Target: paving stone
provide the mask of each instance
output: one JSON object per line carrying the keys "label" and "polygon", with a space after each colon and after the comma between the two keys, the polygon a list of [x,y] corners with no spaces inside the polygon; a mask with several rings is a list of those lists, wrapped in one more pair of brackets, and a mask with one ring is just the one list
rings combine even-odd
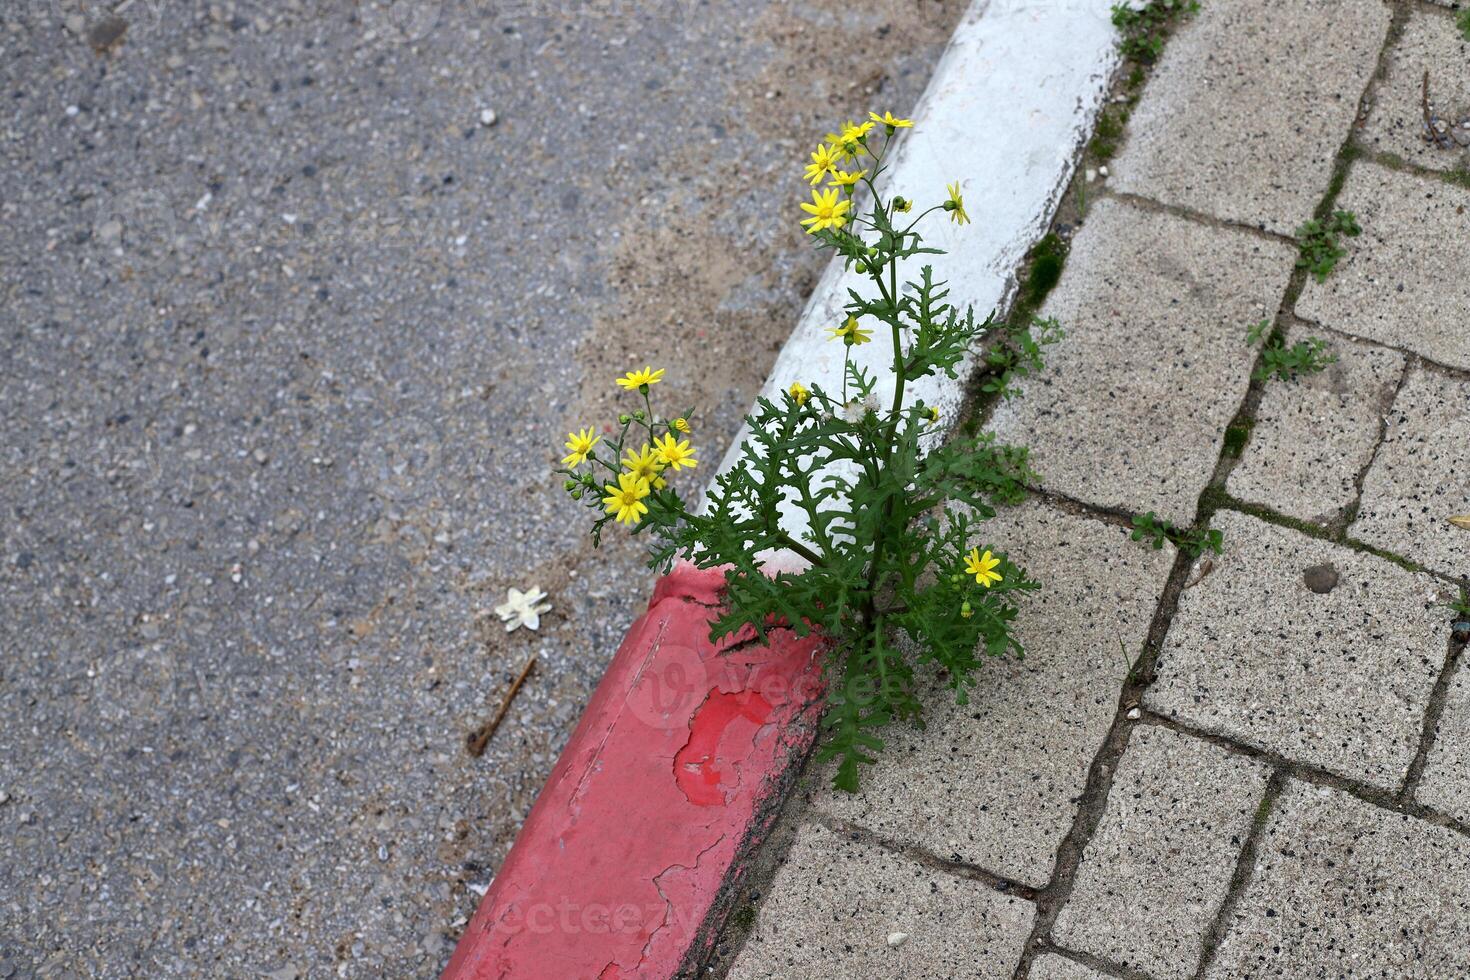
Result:
{"label": "paving stone", "polygon": [[1157,681],[1144,696],[1147,707],[1199,728],[1279,753],[1287,758],[1389,789],[1398,788],[1419,745],[1425,706],[1443,663],[1447,635],[1435,580],[1365,553],[1229,511],[1221,511],[1211,523],[1223,532],[1223,555],[1213,558],[1213,571],[1181,594],[1178,610],[1162,647]]}
{"label": "paving stone", "polygon": [[[1357,479],[1373,457],[1381,432],[1381,422],[1396,391],[1406,358],[1394,350],[1329,336],[1330,352],[1339,359],[1321,373],[1301,376],[1287,382],[1275,378],[1266,385],[1248,446],[1229,478],[1227,488],[1236,498],[1265,505],[1290,516],[1318,523],[1328,523],[1358,499]],[[1312,330],[1297,327],[1288,332],[1287,345],[1314,335]]]}
{"label": "paving stone", "polygon": [[1106,975],[1075,961],[1056,954],[1046,954],[1036,958],[1032,963],[1029,975],[1030,980],[1110,980]]}
{"label": "paving stone", "polygon": [[1114,188],[1285,234],[1309,218],[1327,188],[1334,160],[1356,117],[1359,100],[1371,76],[1389,24],[1389,7],[1378,0],[1300,0],[1290,3],[1261,3],[1254,0],[1209,0],[1172,38],[1129,123],[1127,143],[1115,166]]}
{"label": "paving stone", "polygon": [[1093,504],[1157,513],[1179,524],[1193,521],[1198,497],[1213,471],[1225,432],[1247,389],[1252,356],[1243,339],[1249,324],[1276,310],[1296,256],[1287,246],[1240,231],[1216,228],[1112,200],[1097,202],[1073,245],[1067,269],[1044,310],[1065,328],[1068,336],[1048,352],[1046,370],[1022,383],[1023,395],[997,406],[990,426],[1004,439],[1031,446],[1033,464],[1047,487]]}
{"label": "paving stone", "polygon": [[966,707],[959,707],[948,692],[934,690],[924,732],[896,725],[884,733],[887,748],[879,764],[863,775],[863,790],[856,796],[829,790],[816,802],[826,812],[947,858],[957,858],[1038,887],[1046,885],[1054,867],[1056,849],[1073,822],[1090,763],[1114,719],[1125,666],[1122,658],[1138,655],[1173,561],[1172,546],[1158,552],[1131,542],[1125,529],[1061,512],[1036,501],[1003,512],[986,526],[986,535],[1044,585],[1025,599],[1017,627],[1027,658],[986,663]]}
{"label": "paving stone", "polygon": [[1470,513],[1470,380],[1457,379],[1429,369],[1412,372],[1389,413],[1384,439],[1364,482],[1362,505],[1348,534],[1365,542],[1412,559],[1429,568],[1457,577],[1470,571],[1470,532],[1447,523],[1447,517]]}
{"label": "paving stone", "polygon": [[1470,976],[1470,839],[1455,832],[1368,803],[1338,791],[1293,782],[1275,804],[1257,850],[1254,871],[1207,977],[1322,977],[1445,978]]}
{"label": "paving stone", "polygon": [[1196,738],[1151,726],[1135,728],[1112,785],[1103,818],[1085,851],[1070,898],[1057,919],[1052,935],[1060,946],[1087,952],[1158,978],[1189,978],[1197,971],[1205,932],[1220,908],[1270,774],[1264,765]]}
{"label": "paving stone", "polygon": [[[853,840],[816,823],[802,827],[760,910],[758,920],[728,975],[734,980],[799,980],[828,975],[839,964],[843,978],[882,980],[894,978],[1012,977],[1032,927],[1035,908],[1027,901],[917,863],[890,851]],[[898,932],[906,938],[889,943]]]}
{"label": "paving stone", "polygon": [[1435,730],[1435,737],[1416,796],[1418,800],[1470,826],[1470,660],[1462,652],[1459,664],[1452,680],[1442,716]]}
{"label": "paving stone", "polygon": [[1423,82],[1426,69],[1430,75],[1430,99],[1439,116],[1451,124],[1470,114],[1470,45],[1456,27],[1454,15],[1411,4],[1403,32],[1392,45],[1385,75],[1374,89],[1372,104],[1359,140],[1373,150],[1390,153],[1420,166],[1449,171],[1470,166],[1470,129],[1457,132],[1464,145],[1456,141],[1442,149],[1424,140]]}
{"label": "paving stone", "polygon": [[1347,253],[1323,285],[1309,278],[1294,311],[1300,316],[1353,335],[1413,351],[1441,364],[1470,370],[1470,330],[1465,329],[1465,312],[1470,306],[1470,237],[1465,234],[1470,191],[1433,178],[1403,173],[1361,161],[1353,166],[1336,206],[1355,212],[1363,229],[1360,236],[1343,239]]}

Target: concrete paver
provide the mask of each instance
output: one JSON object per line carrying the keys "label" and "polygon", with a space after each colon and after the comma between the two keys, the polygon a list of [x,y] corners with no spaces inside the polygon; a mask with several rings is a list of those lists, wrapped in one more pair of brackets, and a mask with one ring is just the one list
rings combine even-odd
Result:
{"label": "concrete paver", "polygon": [[948,979],[962,963],[964,975],[979,978],[1012,977],[1034,920],[1034,908],[1028,901],[917,863],[900,854],[851,839],[820,824],[804,824],[761,907],[756,923],[729,975],[734,980],[800,980],[831,975],[834,969],[854,980],[887,980],[892,977]]}
{"label": "concrete paver", "polygon": [[1032,963],[1029,974],[1030,980],[1108,980],[1106,975],[1078,962],[1056,954],[1048,954],[1037,957]]}
{"label": "concrete paver", "polygon": [[1373,88],[1372,103],[1358,141],[1374,151],[1392,154],[1418,166],[1447,171],[1465,168],[1470,162],[1470,130],[1459,127],[1457,132],[1445,132],[1448,145],[1441,147],[1424,140],[1423,88],[1425,72],[1429,73],[1430,100],[1437,114],[1448,123],[1458,122],[1470,113],[1470,45],[1457,28],[1454,15],[1411,3],[1403,30],[1391,46],[1384,76]]}
{"label": "concrete paver", "polygon": [[1465,215],[1470,208],[1470,191],[1433,178],[1405,173],[1362,161],[1354,164],[1335,206],[1356,213],[1363,232],[1357,237],[1343,239],[1347,253],[1323,285],[1309,279],[1294,309],[1298,315],[1345,333],[1410,350],[1452,368],[1470,369],[1470,331],[1464,330],[1462,311],[1470,308],[1470,236],[1464,235]]}
{"label": "concrete paver", "polygon": [[1243,340],[1249,325],[1276,310],[1296,256],[1287,246],[1239,231],[1214,228],[1113,200],[1103,200],[1093,208],[1073,245],[1066,273],[1045,306],[1045,315],[1056,317],[1068,336],[1048,352],[1045,370],[1022,383],[1022,395],[997,407],[990,426],[1002,439],[1028,445],[1044,486],[1088,503],[1140,512],[1151,510],[1179,524],[1193,522],[1198,496],[1212,474],[1226,429],[1249,385],[1251,353]]}
{"label": "concrete paver", "polygon": [[1383,442],[1364,481],[1361,508],[1348,534],[1364,541],[1409,558],[1446,575],[1458,576],[1470,573],[1470,532],[1447,523],[1447,517],[1470,513],[1470,459],[1464,448],[1470,444],[1470,379],[1450,377],[1428,368],[1410,374],[1389,413]]}
{"label": "concrete paver", "polygon": [[[1269,380],[1259,404],[1250,441],[1227,483],[1228,492],[1239,499],[1268,506],[1289,516],[1317,523],[1328,523],[1358,499],[1357,481],[1378,446],[1384,416],[1397,388],[1406,358],[1394,350],[1334,337],[1328,339],[1330,352],[1339,359],[1322,372],[1287,381]],[[1288,332],[1287,345],[1312,336],[1312,330],[1296,327]]]}
{"label": "concrete paver", "polygon": [[1251,0],[1215,0],[1204,4],[1173,38],[1130,121],[1127,142],[1116,164],[1113,188],[1288,235],[1312,214],[1325,189],[1336,154],[1349,133],[1365,87],[1372,74],[1389,25],[1389,6],[1379,0],[1307,0],[1290,3],[1258,3]]}
{"label": "concrete paver", "polygon": [[1192,978],[1198,966],[1204,937],[1223,900],[1269,775],[1264,765],[1201,740],[1151,725],[1136,728],[1112,784],[1102,820],[1087,846],[1072,891],[1053,928],[1053,938],[1062,947],[1088,952],[1159,978]]}
{"label": "concrete paver", "polygon": [[891,837],[1038,886],[1046,884],[1054,865],[1054,851],[1072,824],[1089,765],[1114,717],[1126,656],[1136,658],[1171,566],[1172,547],[1157,552],[1131,544],[1125,529],[1066,514],[1035,501],[1002,513],[984,528],[1044,588],[1024,599],[1017,629],[1027,658],[985,663],[966,707],[957,706],[948,691],[934,690],[924,732],[897,724],[884,733],[887,748],[880,764],[865,774],[859,795],[827,790],[817,803],[822,810]]}
{"label": "concrete paver", "polygon": [[1335,791],[1293,782],[1275,804],[1258,847],[1254,871],[1207,977],[1237,978],[1246,976],[1444,978],[1470,974],[1470,945],[1464,940],[1470,924],[1470,838]]}
{"label": "concrete paver", "polygon": [[1379,558],[1233,512],[1218,512],[1212,525],[1223,531],[1224,555],[1213,559],[1213,571],[1183,593],[1160,655],[1157,681],[1145,694],[1145,705],[1170,717],[1387,790],[1398,788],[1416,752],[1429,695],[1442,667],[1447,638],[1445,616],[1436,608],[1437,582]]}
{"label": "concrete paver", "polygon": [[1435,734],[1435,740],[1428,754],[1425,769],[1415,795],[1418,800],[1470,826],[1470,660],[1462,652]]}

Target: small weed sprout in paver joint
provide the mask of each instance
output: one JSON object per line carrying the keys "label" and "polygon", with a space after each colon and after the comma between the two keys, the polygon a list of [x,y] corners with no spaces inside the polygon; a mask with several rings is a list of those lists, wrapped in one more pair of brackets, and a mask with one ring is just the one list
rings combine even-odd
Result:
{"label": "small weed sprout in paver joint", "polygon": [[1325,282],[1334,269],[1338,260],[1347,253],[1338,240],[1343,236],[1354,237],[1362,232],[1353,212],[1338,209],[1324,221],[1310,220],[1297,229],[1296,234],[1301,252],[1295,266],[1307,270],[1319,284]]}
{"label": "small weed sprout in paver joint", "polygon": [[1149,0],[1140,6],[1127,3],[1114,4],[1111,9],[1112,22],[1124,36],[1119,46],[1125,58],[1145,64],[1152,64],[1162,52],[1170,23],[1179,14],[1192,14],[1199,9],[1198,0]]}
{"label": "small weed sprout in paver joint", "polygon": [[[724,608],[711,628],[712,639],[750,629],[762,639],[775,624],[827,637],[828,702],[822,756],[837,759],[836,786],[856,791],[859,769],[884,747],[877,730],[896,720],[922,725],[922,670],[946,684],[962,704],[983,658],[1023,654],[1012,631],[1018,592],[1039,587],[981,536],[980,527],[999,504],[1017,502],[1032,478],[1025,449],[997,444],[991,436],[959,437],[926,451],[940,411],[912,398],[911,382],[941,373],[950,376],[993,326],[950,303],[946,287],[926,265],[909,282],[900,277],[899,261],[941,251],[926,244],[917,229],[929,217],[970,222],[959,183],[928,208],[877,187],[891,139],[911,122],[870,113],[870,122],[843,125],[812,152],[805,178],[812,187],[802,223],[819,248],[833,251],[864,279],[866,290],[852,289],[830,341],[844,346],[842,391],[796,378],[779,398],[758,398],[738,465],[718,475],[698,511],[674,487],[678,470],[698,465],[683,428],[656,411],[650,396],[664,372],[645,369],[617,381],[639,402],[604,446],[589,428],[570,435],[561,472],[566,490],[596,511],[594,542],[612,519],[652,537],[651,566],[664,570],[683,557],[703,568],[725,568]],[[1006,350],[989,361],[995,390],[1007,393],[1011,380],[1038,368],[1042,347],[1060,334],[1052,322],[1003,332]],[[852,359],[854,350],[881,337],[892,377],[883,382]],[[761,556],[776,551],[794,552],[808,567],[765,574]],[[783,511],[799,512],[807,527],[798,538],[783,527]],[[913,653],[894,641],[900,635],[914,640]],[[860,192],[869,210],[856,211]]]}
{"label": "small weed sprout in paver joint", "polygon": [[1274,377],[1281,380],[1290,380],[1299,375],[1318,373],[1337,360],[1336,355],[1325,353],[1328,344],[1319,337],[1309,337],[1303,341],[1299,341],[1288,348],[1278,334],[1270,332],[1270,320],[1261,320],[1247,331],[1247,343],[1253,347],[1265,337],[1262,366],[1253,373],[1253,378],[1258,381],[1265,381]]}
{"label": "small weed sprout in paver joint", "polygon": [[1457,14],[1456,21],[1457,26],[1462,36],[1465,40],[1470,41],[1470,7],[1462,10]]}
{"label": "small weed sprout in paver joint", "polygon": [[1169,541],[1196,559],[1208,550],[1220,555],[1223,542],[1222,532],[1217,529],[1179,529],[1170,522],[1159,518],[1151,511],[1144,514],[1135,516],[1132,521],[1133,529],[1131,538],[1136,541],[1147,540],[1156,551],[1162,548],[1165,541]]}

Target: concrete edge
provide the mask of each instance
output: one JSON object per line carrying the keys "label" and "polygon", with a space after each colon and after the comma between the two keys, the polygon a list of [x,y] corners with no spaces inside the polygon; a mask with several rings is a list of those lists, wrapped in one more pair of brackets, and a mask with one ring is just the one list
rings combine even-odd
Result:
{"label": "concrete edge", "polygon": [[[815,738],[823,694],[820,640],[778,628],[763,647],[749,634],[712,645],[707,634],[719,599],[724,573],[681,566],[657,584],[648,611],[628,632],[442,976],[447,980],[673,977],[699,964],[719,934],[746,857],[763,839]],[[976,223],[961,228],[937,221],[927,231],[947,255],[931,257],[938,278],[949,280],[953,303],[1001,310],[1014,292],[1014,271],[1050,222],[1118,64],[1109,0],[975,0],[962,19],[914,114],[916,129],[896,149],[889,181],[921,204],[958,178]],[[774,398],[795,380],[841,390],[842,345],[828,342],[824,328],[835,323],[849,284],[848,274],[835,261],[825,273],[761,393]],[[953,378],[922,378],[913,393],[942,412],[942,432],[958,415],[974,365],[971,361]],[[859,348],[884,387],[893,380],[874,352]],[[738,464],[743,431],[720,468]],[[794,556],[780,555],[768,563],[791,567]],[[788,530],[800,533],[800,521],[786,514]]]}

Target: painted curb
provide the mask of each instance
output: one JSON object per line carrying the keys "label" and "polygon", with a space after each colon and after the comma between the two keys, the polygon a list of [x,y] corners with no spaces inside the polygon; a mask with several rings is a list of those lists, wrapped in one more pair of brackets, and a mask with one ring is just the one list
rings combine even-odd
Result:
{"label": "painted curb", "polygon": [[[788,782],[815,737],[822,692],[819,641],[774,629],[769,647],[744,638],[713,646],[707,637],[723,574],[685,566],[659,581],[647,612],[629,631],[442,976],[448,980],[671,977],[700,963],[724,922],[721,901],[740,880],[743,860],[765,836]],[[914,113],[915,133],[896,148],[889,180],[896,189],[921,201],[957,178],[978,222],[959,230],[936,222],[931,240],[950,254],[933,257],[937,278],[949,280],[952,304],[1001,310],[1015,290],[1014,271],[1051,220],[1119,62],[1108,0],[973,0]],[[795,379],[841,390],[842,349],[825,335],[846,300],[849,273],[831,263],[761,393],[774,399]],[[942,411],[941,439],[963,402],[972,362],[954,378],[922,378],[913,394]],[[877,358],[867,366],[891,392],[894,379]],[[783,526],[799,536],[804,513],[783,512]],[[725,457],[721,470],[738,464],[744,431]],[[798,566],[792,555],[772,555],[767,565]]]}
{"label": "painted curb", "polygon": [[761,644],[752,629],[712,645],[708,636],[723,584],[723,572],[682,565],[658,582],[648,612],[631,627],[442,976],[450,980],[670,977],[708,951],[715,929],[704,927],[733,865],[763,835],[783,790],[781,776],[810,748],[819,721],[822,678],[819,639],[783,629],[769,630],[769,645]]}

